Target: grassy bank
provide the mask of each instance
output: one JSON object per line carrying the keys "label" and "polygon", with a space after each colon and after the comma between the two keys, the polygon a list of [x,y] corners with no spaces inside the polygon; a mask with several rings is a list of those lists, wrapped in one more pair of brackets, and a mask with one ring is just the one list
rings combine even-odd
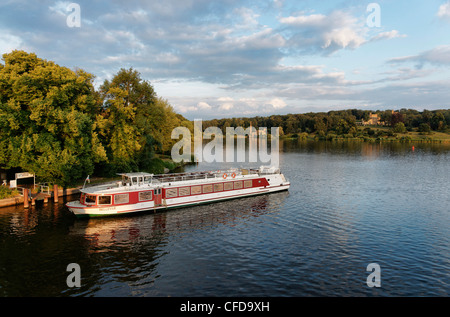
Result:
{"label": "grassy bank", "polygon": [[280,138],[285,139],[318,140],[325,140],[329,141],[338,140],[359,141],[370,142],[415,142],[438,143],[445,143],[450,142],[450,133],[433,131],[427,133],[415,131],[406,131],[403,133],[395,133],[391,127],[385,127],[372,126],[368,127],[358,127],[356,133],[339,135],[330,130],[326,133],[310,133],[302,132],[303,133],[288,134],[284,135]]}

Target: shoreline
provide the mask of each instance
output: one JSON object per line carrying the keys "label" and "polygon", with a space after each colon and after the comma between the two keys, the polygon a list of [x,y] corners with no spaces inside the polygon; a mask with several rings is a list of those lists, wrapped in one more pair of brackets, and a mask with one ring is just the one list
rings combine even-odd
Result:
{"label": "shoreline", "polygon": [[[362,135],[358,136],[342,135],[331,134],[322,136],[320,136],[314,133],[308,133],[304,132],[297,134],[289,134],[280,136],[280,140],[289,140],[312,141],[354,141],[375,143],[386,142],[413,143],[437,143],[446,144],[450,143],[450,134],[446,133],[438,132],[431,134],[420,134],[416,132],[404,133],[398,133],[390,136],[386,135],[373,137],[373,136]],[[439,133],[438,136],[434,134]]]}
{"label": "shoreline", "polygon": [[[162,167],[164,173],[170,173],[175,171],[178,169],[187,165],[194,164],[193,162],[187,163],[188,162],[176,163],[170,160],[158,158],[163,165],[159,166],[160,170]],[[14,196],[2,199],[0,199],[0,208],[4,207],[8,207],[22,205],[24,204],[24,197],[19,194]],[[58,197],[62,197],[74,195],[79,194],[84,182],[80,182],[82,183],[77,184],[72,187],[66,188],[58,188]],[[117,180],[119,179],[116,177],[97,177],[94,175],[92,175],[91,180],[94,184],[98,183],[102,183]],[[53,191],[50,192],[49,200],[53,201],[54,197]],[[167,166],[163,162],[169,162],[171,168],[165,167]]]}
{"label": "shoreline", "polygon": [[[24,196],[20,195],[15,195],[17,196],[1,199],[0,200],[0,208],[14,206],[23,205],[24,201]],[[58,191],[58,197],[62,197],[74,195],[75,195],[81,192],[80,191],[81,187],[76,187],[72,188],[59,188]],[[49,197],[49,201],[52,200],[53,202],[54,194],[52,191]]]}

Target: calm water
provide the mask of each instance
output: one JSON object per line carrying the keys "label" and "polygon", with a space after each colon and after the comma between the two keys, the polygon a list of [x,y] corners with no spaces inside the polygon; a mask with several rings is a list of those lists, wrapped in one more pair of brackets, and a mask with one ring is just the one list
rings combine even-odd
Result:
{"label": "calm water", "polygon": [[[413,152],[411,145],[391,144],[385,145],[361,143],[301,143],[284,141],[280,160],[282,170],[291,182],[291,189],[286,192],[155,214],[142,214],[128,217],[76,220],[64,206],[62,201],[58,204],[39,205],[29,211],[19,207],[0,208],[0,296],[289,296],[448,296],[450,292],[450,147],[441,145],[416,145]],[[378,263],[381,268],[381,288],[369,288],[365,282],[369,274],[366,270],[368,263]],[[68,263],[78,263],[81,268],[81,288],[69,288],[66,283]],[[200,164],[186,170],[202,170],[217,169],[215,164]]]}

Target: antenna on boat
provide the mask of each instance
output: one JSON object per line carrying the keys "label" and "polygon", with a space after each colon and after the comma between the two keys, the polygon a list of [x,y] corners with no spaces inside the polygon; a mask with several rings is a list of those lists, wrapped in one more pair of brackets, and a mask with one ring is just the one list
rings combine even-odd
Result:
{"label": "antenna on boat", "polygon": [[83,189],[85,188],[86,181],[88,181],[90,183],[89,175],[88,175],[84,182]]}

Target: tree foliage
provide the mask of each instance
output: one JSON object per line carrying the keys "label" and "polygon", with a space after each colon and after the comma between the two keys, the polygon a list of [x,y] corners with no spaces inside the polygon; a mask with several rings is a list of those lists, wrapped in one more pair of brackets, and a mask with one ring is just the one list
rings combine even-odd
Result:
{"label": "tree foliage", "polygon": [[157,96],[151,84],[141,78],[139,72],[133,69],[121,69],[110,81],[106,80],[96,92],[93,84],[94,76],[80,69],[74,71],[38,57],[34,54],[21,51],[15,51],[3,55],[4,64],[0,64],[0,168],[26,171],[34,173],[39,180],[56,183],[64,186],[85,178],[88,174],[109,175],[118,172],[145,170],[151,171],[154,154],[168,152],[175,141],[170,138],[171,130],[178,126],[193,126],[190,122],[175,112],[167,101]]}
{"label": "tree foliage", "polygon": [[338,135],[353,134],[357,131],[357,122],[363,120],[368,120],[370,113],[375,113],[379,115],[381,121],[386,122],[387,126],[396,127],[400,131],[404,131],[403,126],[406,130],[419,129],[420,124],[424,123],[431,127],[432,130],[443,131],[448,131],[450,126],[450,110],[435,110],[431,111],[425,110],[421,112],[411,109],[401,109],[393,113],[392,110],[374,111],[366,110],[351,109],[345,110],[313,113],[278,115],[273,115],[268,117],[236,118],[212,119],[214,120],[203,121],[203,127],[216,126],[220,128],[224,131],[227,126],[235,126],[238,124],[244,127],[248,127],[251,123],[254,128],[267,127],[269,132],[271,127],[281,127],[286,134],[316,133],[317,135],[334,134]]}
{"label": "tree foliage", "polygon": [[94,76],[82,70],[74,71],[39,58],[34,54],[21,51],[15,51],[3,55],[4,64],[0,70],[0,165],[6,169],[18,168],[35,173],[39,179],[64,184],[93,172],[95,164],[106,159],[105,149],[100,142],[96,132],[95,115],[97,111],[93,83]]}
{"label": "tree foliage", "polygon": [[107,171],[112,172],[121,172],[141,170],[149,170],[151,161],[155,153],[162,153],[169,152],[173,143],[170,137],[171,131],[185,120],[182,116],[177,115],[167,101],[157,96],[149,82],[141,79],[139,72],[132,69],[122,69],[115,75],[111,81],[105,80],[99,91],[103,105],[100,122],[102,140],[107,149],[109,161]]}

